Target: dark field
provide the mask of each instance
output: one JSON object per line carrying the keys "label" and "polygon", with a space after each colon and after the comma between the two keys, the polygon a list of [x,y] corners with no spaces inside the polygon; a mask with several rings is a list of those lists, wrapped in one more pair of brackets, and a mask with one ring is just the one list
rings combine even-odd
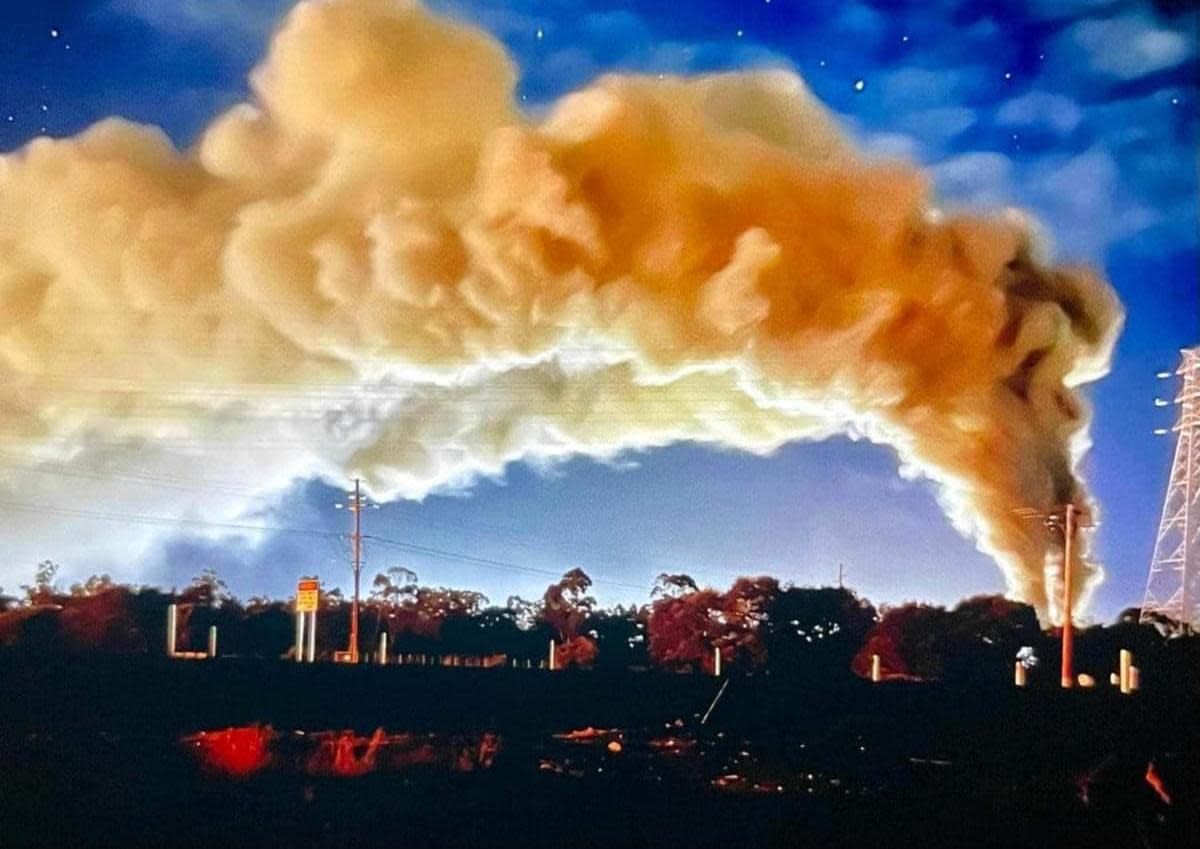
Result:
{"label": "dark field", "polygon": [[[0,846],[388,845],[393,846],[747,846],[932,847],[1183,846],[1198,835],[1200,708],[1194,695],[1146,690],[1126,698],[1107,688],[1064,693],[1052,687],[957,690],[927,683],[785,682],[766,677],[733,678],[706,725],[699,724],[721,682],[707,677],[645,673],[313,666],[247,661],[187,662],[134,658],[32,660],[0,656]],[[195,735],[232,727],[248,727],[231,735]]]}

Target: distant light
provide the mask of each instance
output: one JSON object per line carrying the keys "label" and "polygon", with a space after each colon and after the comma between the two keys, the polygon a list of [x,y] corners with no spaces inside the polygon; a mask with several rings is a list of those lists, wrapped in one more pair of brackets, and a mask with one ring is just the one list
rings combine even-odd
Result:
{"label": "distant light", "polygon": [[1153,431],[1155,435],[1166,435],[1169,431],[1165,428],[1158,428]]}
{"label": "distant light", "polygon": [[1159,398],[1154,398],[1154,406],[1159,407],[1164,407],[1168,406],[1169,402],[1163,399]]}
{"label": "distant light", "polygon": [[744,31],[740,29],[739,28],[736,32],[736,37],[740,38],[744,35]]}
{"label": "distant light", "polygon": [[865,89],[866,83],[864,79],[859,79],[854,82],[854,88],[856,92],[861,92]]}
{"label": "distant light", "polygon": [[1172,373],[1169,371],[1160,371],[1156,373],[1156,377],[1160,379],[1165,379],[1171,377]]}
{"label": "distant light", "polygon": [[52,29],[48,32],[52,38],[58,38],[60,34],[59,29]]}
{"label": "distant light", "polygon": [[540,40],[544,38],[544,30],[539,27],[536,31],[535,35],[536,39]]}
{"label": "distant light", "polygon": [[1012,73],[1010,72],[1005,72],[1003,76],[1005,80],[1011,80],[1012,78]]}

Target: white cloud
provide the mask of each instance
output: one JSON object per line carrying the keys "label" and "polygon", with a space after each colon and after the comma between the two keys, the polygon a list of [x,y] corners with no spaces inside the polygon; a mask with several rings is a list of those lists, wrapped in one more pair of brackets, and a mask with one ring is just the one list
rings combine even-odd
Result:
{"label": "white cloud", "polygon": [[1136,14],[1104,19],[1083,20],[1072,25],[1058,40],[1057,46],[1065,53],[1068,65],[1080,60],[1095,74],[1117,80],[1130,80],[1180,65],[1194,55],[1194,45],[1182,32],[1160,27],[1147,15]]}
{"label": "white cloud", "polygon": [[920,110],[901,116],[896,123],[898,129],[919,139],[924,143],[935,148],[946,145],[972,127],[977,121],[975,111],[964,107],[947,107]]}
{"label": "white cloud", "polygon": [[1000,125],[1017,129],[1046,129],[1059,136],[1069,136],[1083,120],[1083,112],[1073,99],[1064,96],[1041,91],[1033,91],[1002,104],[997,111],[996,120]]}
{"label": "white cloud", "polygon": [[178,37],[196,37],[213,38],[216,45],[227,44],[230,39],[251,40],[256,48],[267,37],[285,13],[293,4],[294,0],[168,0],[111,0],[106,11],[112,14],[139,19],[157,29]]}
{"label": "white cloud", "polygon": [[1012,163],[1005,155],[992,152],[971,152],[955,156],[933,166],[932,171],[939,198],[954,205],[962,205],[980,208],[990,208],[1009,205],[1012,201]]}

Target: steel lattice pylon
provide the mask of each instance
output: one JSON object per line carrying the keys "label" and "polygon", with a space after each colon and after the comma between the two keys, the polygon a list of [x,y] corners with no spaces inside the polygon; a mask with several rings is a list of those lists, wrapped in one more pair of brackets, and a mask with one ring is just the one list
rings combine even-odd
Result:
{"label": "steel lattice pylon", "polygon": [[1154,552],[1141,611],[1141,621],[1145,622],[1154,614],[1167,617],[1185,626],[1200,628],[1200,347],[1182,350],[1182,362],[1176,372],[1182,379],[1182,387],[1174,402],[1180,407],[1179,419],[1173,430],[1177,433],[1177,442]]}

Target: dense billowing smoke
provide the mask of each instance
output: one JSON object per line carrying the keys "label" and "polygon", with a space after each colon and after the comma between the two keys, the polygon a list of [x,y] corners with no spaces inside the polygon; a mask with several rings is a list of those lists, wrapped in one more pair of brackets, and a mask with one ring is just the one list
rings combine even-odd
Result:
{"label": "dense billowing smoke", "polygon": [[[224,464],[259,469],[275,487],[298,476],[361,474],[379,497],[413,497],[499,471],[512,460],[594,456],[690,439],[765,454],[788,442],[849,432],[895,447],[904,472],[933,478],[950,519],[1001,565],[1011,594],[1054,616],[1048,580],[1060,555],[1046,529],[1011,512],[1089,498],[1073,469],[1086,444],[1087,408],[1074,387],[1104,373],[1121,316],[1112,290],[1085,270],[1048,267],[1023,219],[943,216],[933,207],[926,178],[910,164],[872,162],[858,155],[796,75],[781,71],[686,78],[606,77],[554,104],[543,121],[531,121],[513,105],[514,66],[497,44],[479,31],[435,17],[409,0],[303,2],[290,14],[253,79],[254,100],[216,118],[192,151],[178,152],[157,129],[107,119],[73,139],[35,141],[0,165],[0,448],[61,464],[137,451],[142,465],[170,458],[168,481]],[[1100,572],[1086,563],[1079,593],[1084,601]]]}

